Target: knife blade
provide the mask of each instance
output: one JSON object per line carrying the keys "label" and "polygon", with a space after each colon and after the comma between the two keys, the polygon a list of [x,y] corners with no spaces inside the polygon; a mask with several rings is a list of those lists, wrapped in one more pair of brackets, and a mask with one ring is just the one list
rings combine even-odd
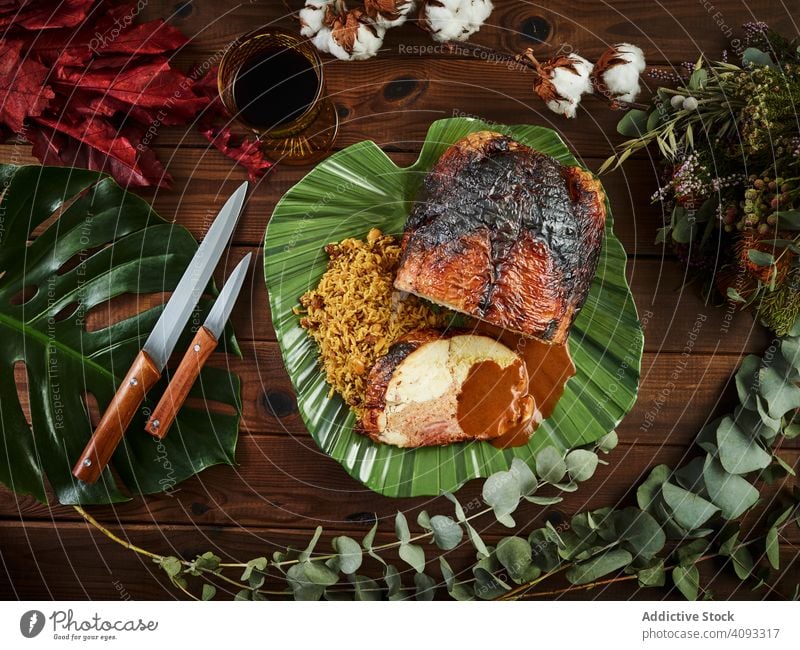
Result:
{"label": "knife blade", "polygon": [[178,412],[184,403],[204,364],[216,347],[238,297],[248,271],[252,253],[248,253],[231,273],[207,318],[196,334],[163,395],[147,422],[144,430],[159,439],[164,439]]}
{"label": "knife blade", "polygon": [[195,306],[206,287],[217,264],[230,239],[242,209],[249,184],[245,181],[226,201],[198,248],[156,323],[152,331],[122,382],[72,471],[75,477],[86,483],[96,482],[117,447],[147,392],[159,379],[169,357]]}

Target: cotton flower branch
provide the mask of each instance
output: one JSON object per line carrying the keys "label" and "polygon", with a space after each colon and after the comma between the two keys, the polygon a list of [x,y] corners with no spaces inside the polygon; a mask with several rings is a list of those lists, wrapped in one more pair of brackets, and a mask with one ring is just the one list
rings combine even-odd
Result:
{"label": "cotton flower branch", "polygon": [[420,27],[429,32],[434,40],[439,42],[456,41],[465,41],[480,29],[493,10],[492,0],[428,0],[420,5],[419,18]]}
{"label": "cotton flower branch", "polygon": [[414,9],[418,10],[417,24],[436,41],[443,42],[455,40],[464,41],[478,31],[494,9],[491,0],[379,0],[365,0],[361,6],[349,8],[344,0],[306,0],[305,5],[298,13],[301,34],[310,39],[319,51],[330,54],[342,60],[363,60],[376,55],[381,47],[387,30],[405,24]]}
{"label": "cotton flower branch", "polygon": [[516,56],[481,45],[451,41],[447,43],[450,54],[459,55],[467,54],[485,60],[497,62],[506,61],[513,70],[514,65],[531,70],[535,75],[533,90],[546,104],[550,110],[570,118],[575,117],[578,106],[584,97],[592,97],[606,101],[614,109],[647,108],[646,104],[639,104],[634,101],[640,91],[639,78],[646,65],[642,51],[638,47],[628,44],[621,44],[613,46],[599,58],[596,65],[576,53],[555,56],[543,63],[538,60],[531,47]]}

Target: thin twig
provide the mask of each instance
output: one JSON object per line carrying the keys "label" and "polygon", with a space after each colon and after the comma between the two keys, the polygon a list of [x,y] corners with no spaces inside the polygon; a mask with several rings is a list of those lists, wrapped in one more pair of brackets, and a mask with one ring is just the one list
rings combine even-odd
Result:
{"label": "thin twig", "polygon": [[107,529],[102,525],[92,516],[80,506],[74,505],[74,509],[90,524],[110,539],[128,549],[151,558],[160,562],[164,557],[141,548],[121,538]]}

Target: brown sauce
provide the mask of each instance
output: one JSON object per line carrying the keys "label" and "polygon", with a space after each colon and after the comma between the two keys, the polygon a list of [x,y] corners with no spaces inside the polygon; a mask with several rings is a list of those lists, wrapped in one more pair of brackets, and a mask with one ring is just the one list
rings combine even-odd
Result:
{"label": "brown sauce", "polygon": [[458,405],[457,414],[458,422],[463,431],[471,437],[485,437],[496,438],[515,428],[529,424],[533,415],[534,407],[533,401],[527,394],[526,370],[522,362],[517,361],[504,368],[491,359],[472,364],[457,399]]}
{"label": "brown sauce", "polygon": [[[519,422],[510,428],[503,434],[490,440],[495,447],[504,448],[523,446],[528,443],[532,434],[543,420],[551,416],[559,400],[563,394],[566,383],[577,372],[570,355],[567,343],[559,345],[545,343],[510,332],[485,323],[479,323],[475,332],[491,336],[513,350],[520,356],[528,374],[527,394],[532,398],[534,406],[532,416],[524,422]],[[501,403],[509,397],[491,394],[491,398]]]}

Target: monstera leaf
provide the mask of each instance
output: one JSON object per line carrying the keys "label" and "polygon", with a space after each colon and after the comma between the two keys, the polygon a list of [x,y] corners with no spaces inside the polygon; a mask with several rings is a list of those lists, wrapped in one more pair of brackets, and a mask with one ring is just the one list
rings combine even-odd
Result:
{"label": "monstera leaf", "polygon": [[[29,493],[46,502],[48,482],[61,504],[120,502],[137,493],[147,494],[171,489],[179,482],[214,464],[232,463],[238,432],[239,378],[219,369],[205,368],[190,400],[180,413],[173,430],[162,442],[144,432],[145,413],[152,402],[144,404],[112,459],[113,471],[108,467],[95,485],[87,485],[74,478],[70,471],[92,433],[92,402],[103,412],[160,313],[161,305],[108,324],[93,316],[99,312],[113,315],[109,301],[121,296],[168,292],[173,290],[198,246],[187,230],[162,220],[144,200],[122,189],[108,176],[92,171],[52,167],[0,165],[0,435],[0,480],[17,493]],[[203,300],[194,320],[199,325],[209,301]],[[228,350],[239,352],[230,333],[224,342]],[[191,334],[188,326],[178,350],[185,349]],[[150,399],[158,398],[164,383],[152,390]]]}

